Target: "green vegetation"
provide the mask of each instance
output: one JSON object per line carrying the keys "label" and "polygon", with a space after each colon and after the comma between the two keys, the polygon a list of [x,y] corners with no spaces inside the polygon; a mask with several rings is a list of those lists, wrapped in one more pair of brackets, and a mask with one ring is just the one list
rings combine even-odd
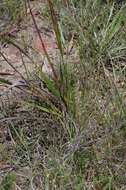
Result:
{"label": "green vegetation", "polygon": [[0,190],[11,190],[14,182],[15,182],[16,176],[15,177],[14,173],[9,173],[5,175],[0,185]]}
{"label": "green vegetation", "polygon": [[18,23],[18,22],[22,17],[23,15],[24,17],[25,11],[25,1],[23,0],[1,0],[0,5],[0,33],[3,33],[9,30],[12,26],[14,24]]}
{"label": "green vegetation", "polygon": [[[122,190],[126,189],[126,173],[125,175],[126,165],[125,155],[126,149],[126,96],[126,45],[126,4],[123,3],[119,5],[112,2],[104,3],[99,0],[91,0],[67,1],[68,5],[64,5],[63,1],[55,1],[47,0],[44,12],[48,18],[54,31],[58,49],[58,56],[59,64],[57,65],[53,62],[44,45],[35,19],[29,4],[28,5],[33,22],[43,47],[46,58],[52,71],[51,75],[45,74],[36,62],[32,62],[35,68],[35,77],[28,73],[24,80],[28,88],[21,88],[23,94],[25,92],[25,98],[20,99],[24,110],[17,112],[18,106],[11,108],[4,107],[3,116],[5,117],[17,117],[17,121],[10,121],[7,126],[14,142],[14,153],[9,159],[11,163],[20,168],[29,168],[29,175],[24,176],[25,189],[58,190]],[[8,177],[3,178],[2,184],[8,184],[10,185],[14,180],[9,175],[9,183],[8,182]],[[0,83],[6,83],[6,80],[0,80]],[[15,46],[23,53],[21,47]],[[0,51],[0,55],[4,58],[4,54]],[[18,120],[20,116],[24,120]],[[12,39],[9,39],[10,44]]]}

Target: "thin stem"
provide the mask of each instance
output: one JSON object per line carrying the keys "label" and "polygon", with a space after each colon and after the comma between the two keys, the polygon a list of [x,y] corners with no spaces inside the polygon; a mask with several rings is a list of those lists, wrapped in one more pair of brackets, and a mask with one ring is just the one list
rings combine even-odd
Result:
{"label": "thin stem", "polygon": [[46,56],[52,71],[55,79],[56,84],[58,81],[58,77],[54,68],[54,66],[50,59],[50,58],[47,51],[44,43],[42,38],[38,27],[34,16],[32,12],[30,4],[30,0],[27,0],[28,6],[32,19],[37,32],[42,46],[45,54]]}
{"label": "thin stem", "polygon": [[26,83],[26,79],[24,77],[13,65],[6,57],[0,50],[0,54],[10,67],[14,69],[13,70],[17,72]]}

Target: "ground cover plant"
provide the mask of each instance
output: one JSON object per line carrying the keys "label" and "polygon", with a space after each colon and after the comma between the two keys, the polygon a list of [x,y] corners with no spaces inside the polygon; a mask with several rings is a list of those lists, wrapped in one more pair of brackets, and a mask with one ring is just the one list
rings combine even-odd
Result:
{"label": "ground cover plant", "polygon": [[2,0],[0,3],[0,31],[1,35],[5,35],[3,34],[10,32],[11,29],[13,25],[19,24],[18,23],[23,15],[25,14],[25,1],[19,0],[20,1],[12,0],[4,0],[4,1]]}
{"label": "ground cover plant", "polygon": [[[25,6],[28,11],[40,41],[43,51],[51,72],[47,73],[43,72],[43,67],[39,66],[37,56],[33,57],[30,55],[28,47],[24,48],[24,42],[17,43],[16,39],[5,35],[2,39],[6,44],[10,44],[16,47],[20,52],[22,56],[22,63],[26,71],[25,75],[14,66],[5,55],[1,49],[0,53],[1,57],[19,74],[21,82],[14,84],[3,77],[0,78],[0,83],[19,90],[16,92],[7,94],[1,93],[0,116],[0,150],[1,156],[0,165],[1,169],[0,176],[0,189],[3,190],[9,189],[62,190],[120,190],[126,189],[126,129],[126,45],[126,2],[91,0],[80,1],[72,0],[62,1],[58,0],[54,1],[48,0],[44,2],[44,6],[39,8],[39,13],[48,21],[49,25],[55,36],[57,47],[55,59],[52,59],[43,41],[35,15],[31,5],[31,1],[27,0]],[[30,72],[23,60],[23,56],[27,57],[34,69],[34,72]],[[5,95],[9,101],[6,103],[4,99]],[[17,97],[15,100],[15,93]]]}

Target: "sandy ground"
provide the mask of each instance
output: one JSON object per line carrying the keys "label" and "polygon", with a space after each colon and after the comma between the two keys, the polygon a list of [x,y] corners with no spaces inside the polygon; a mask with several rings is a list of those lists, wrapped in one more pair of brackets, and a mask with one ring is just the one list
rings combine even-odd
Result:
{"label": "sandy ground", "polygon": [[[33,73],[36,66],[42,66],[43,71],[49,73],[51,72],[48,62],[44,54],[44,52],[37,32],[30,14],[28,10],[27,16],[21,22],[19,26],[15,29],[12,30],[14,31],[10,34],[13,36],[13,40],[30,58],[30,59],[25,55],[19,51],[19,49],[15,47],[11,44],[1,44],[0,49],[1,47],[1,51],[7,59],[9,63],[11,63],[15,69],[15,70],[2,58],[4,57],[0,57],[0,78],[4,78],[5,79],[12,83],[13,87],[14,86],[21,80],[21,75],[27,77],[27,72]],[[57,46],[55,40],[54,34],[47,20],[44,15],[43,17],[42,7],[44,6],[43,1],[32,1],[32,5],[31,3],[33,13],[39,29],[41,36],[43,40],[48,53],[52,59],[53,62],[56,62],[57,52]],[[0,94],[3,94],[8,91],[8,85],[2,84],[0,84]],[[17,69],[19,73],[16,72]]]}

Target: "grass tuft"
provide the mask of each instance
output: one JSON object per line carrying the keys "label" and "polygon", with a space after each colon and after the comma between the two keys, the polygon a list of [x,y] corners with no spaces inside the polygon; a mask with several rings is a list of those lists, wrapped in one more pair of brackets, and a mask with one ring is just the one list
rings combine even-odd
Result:
{"label": "grass tuft", "polygon": [[[125,161],[126,113],[126,100],[125,93],[126,89],[125,80],[126,69],[125,65],[126,57],[126,40],[125,36],[126,24],[126,7],[125,3],[119,4],[110,1],[105,2],[97,0],[86,0],[55,1],[47,0],[46,8],[48,18],[54,33],[58,48],[58,58],[59,64],[57,65],[52,60],[44,44],[34,15],[31,8],[29,0],[27,4],[29,8],[31,17],[38,35],[40,39],[44,52],[52,71],[51,75],[45,74],[36,62],[31,62],[36,68],[34,77],[32,73],[28,78],[19,73],[22,78],[25,82],[25,87],[20,88],[25,95],[20,101],[20,105],[16,107],[13,111],[4,108],[4,118],[2,118],[2,125],[8,128],[8,132],[13,143],[14,152],[11,159],[11,163],[23,170],[28,170],[29,175],[24,176],[24,180],[27,185],[26,189],[39,189],[64,190],[96,189],[100,190],[105,189],[118,190],[126,189],[126,182],[125,173],[126,165]],[[8,81],[0,79],[1,83],[8,83]],[[12,63],[8,62],[9,65],[15,69]],[[25,52],[18,48],[24,56]],[[6,58],[1,51],[2,58]],[[4,177],[2,183],[6,183]],[[14,182],[19,185],[18,181]]]}

